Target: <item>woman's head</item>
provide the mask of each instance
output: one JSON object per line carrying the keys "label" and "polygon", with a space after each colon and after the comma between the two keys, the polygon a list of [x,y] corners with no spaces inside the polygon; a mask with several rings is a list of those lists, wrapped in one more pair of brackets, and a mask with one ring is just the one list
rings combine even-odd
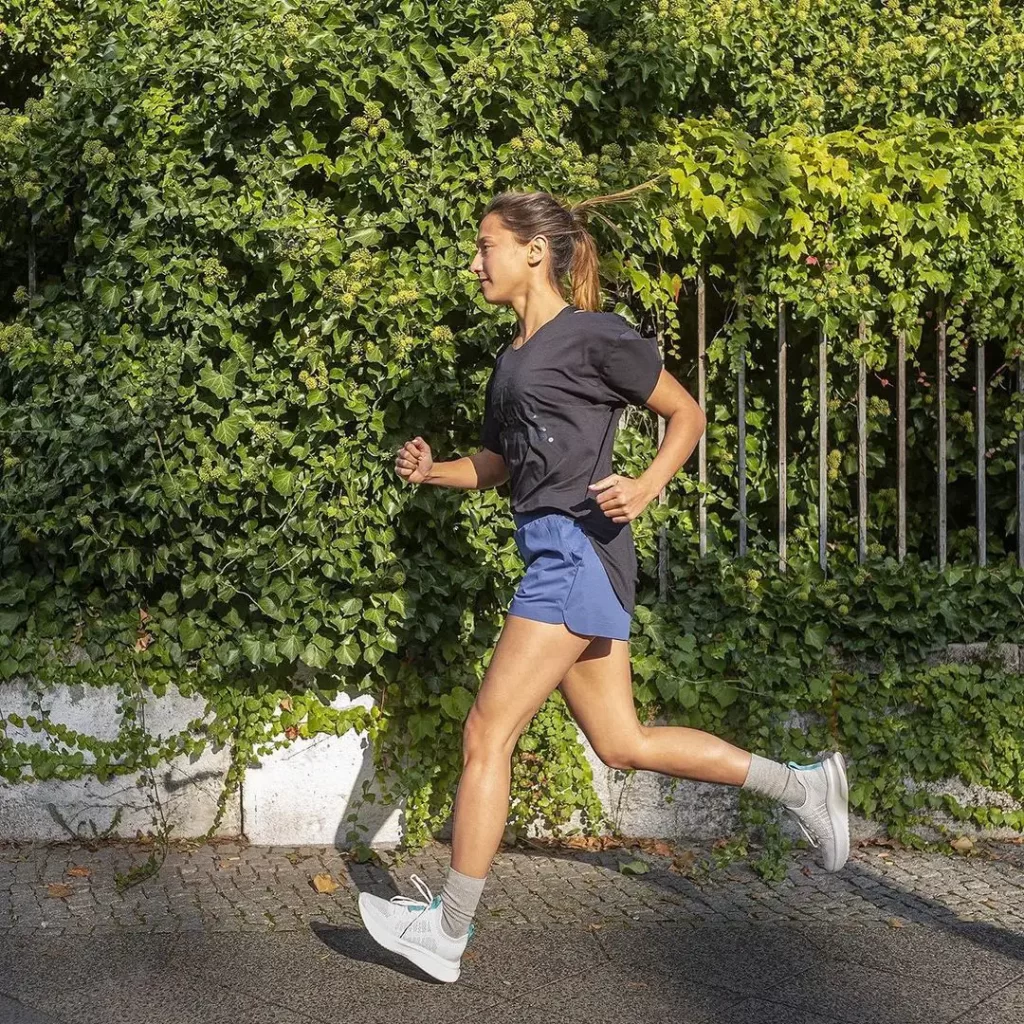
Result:
{"label": "woman's head", "polygon": [[642,184],[614,194],[592,197],[568,207],[548,192],[505,192],[493,198],[484,209],[477,240],[477,252],[470,269],[480,279],[484,297],[491,303],[508,305],[516,295],[524,295],[538,286],[549,287],[562,298],[567,298],[564,283],[567,276],[571,281],[570,301],[580,309],[597,310],[602,308],[597,247],[586,225],[586,213],[596,205],[624,200],[653,185],[663,174]]}
{"label": "woman's head", "polygon": [[544,285],[565,299],[564,280],[571,276],[572,302],[582,309],[600,309],[600,297],[596,246],[579,212],[564,206],[547,192],[506,192],[493,198],[484,211],[477,239],[477,253],[470,268],[480,279],[484,297],[491,303],[510,304],[512,297]]}

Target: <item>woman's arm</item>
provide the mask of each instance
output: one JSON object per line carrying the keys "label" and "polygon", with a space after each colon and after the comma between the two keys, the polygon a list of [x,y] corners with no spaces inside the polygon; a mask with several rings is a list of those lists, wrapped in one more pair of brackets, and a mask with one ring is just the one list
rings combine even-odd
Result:
{"label": "woman's arm", "polygon": [[663,370],[656,386],[645,406],[667,420],[665,433],[659,451],[646,470],[637,478],[644,490],[648,501],[653,500],[685,463],[696,446],[706,427],[706,418],[698,403],[668,371]]}
{"label": "woman's arm", "polygon": [[503,458],[500,454],[487,449],[482,449],[472,455],[445,462],[435,462],[423,483],[462,489],[485,489],[500,485],[508,479],[508,472]]}
{"label": "woman's arm", "polygon": [[638,516],[682,466],[697,445],[706,425],[706,417],[696,401],[668,371],[663,370],[645,406],[668,420],[659,451],[646,470],[637,479],[614,473],[591,484],[588,488],[606,516],[616,523],[630,522]]}

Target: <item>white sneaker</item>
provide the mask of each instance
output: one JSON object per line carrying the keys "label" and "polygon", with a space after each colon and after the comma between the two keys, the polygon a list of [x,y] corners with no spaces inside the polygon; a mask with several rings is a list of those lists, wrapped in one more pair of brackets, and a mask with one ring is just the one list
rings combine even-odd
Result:
{"label": "white sneaker", "polygon": [[843,755],[837,751],[821,761],[810,765],[800,765],[789,761],[788,767],[801,772],[800,780],[804,785],[806,792],[804,804],[799,807],[787,809],[796,819],[802,831],[813,847],[821,849],[823,868],[831,873],[840,870],[847,861],[850,847],[848,805],[848,786]]}
{"label": "white sneaker", "polygon": [[442,911],[440,894],[435,897],[417,874],[410,877],[425,897],[425,901],[399,895],[387,900],[367,892],[360,892],[358,903],[361,918],[372,938],[381,945],[391,951],[403,956],[436,979],[452,983],[458,979],[461,968],[461,957],[475,928],[470,923],[468,933],[460,938],[453,938],[444,931],[441,924]]}

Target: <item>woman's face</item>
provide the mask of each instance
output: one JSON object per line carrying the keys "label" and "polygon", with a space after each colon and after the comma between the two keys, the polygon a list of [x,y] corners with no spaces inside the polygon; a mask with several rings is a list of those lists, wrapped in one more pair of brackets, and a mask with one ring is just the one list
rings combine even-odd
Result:
{"label": "woman's face", "polygon": [[482,219],[477,238],[477,251],[470,268],[479,280],[484,299],[493,304],[510,305],[513,296],[528,292],[531,278],[541,269],[546,248],[546,240],[542,235],[526,244],[518,243],[512,233],[505,227],[497,213],[490,213]]}

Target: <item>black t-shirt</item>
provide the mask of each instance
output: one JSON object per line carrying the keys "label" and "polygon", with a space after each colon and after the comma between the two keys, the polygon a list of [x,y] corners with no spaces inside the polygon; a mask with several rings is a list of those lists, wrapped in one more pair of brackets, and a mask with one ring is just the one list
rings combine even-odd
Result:
{"label": "black t-shirt", "polygon": [[522,513],[547,509],[561,511],[579,520],[607,571],[614,590],[628,613],[634,609],[637,565],[630,523],[615,523],[603,511],[587,485],[611,474],[614,435],[622,410],[629,404],[644,405],[657,384],[663,363],[655,338],[641,336],[618,313],[585,311],[569,304],[542,326],[518,350],[507,344],[497,356],[487,387],[481,440],[482,446],[503,456],[510,476],[512,511]]}

